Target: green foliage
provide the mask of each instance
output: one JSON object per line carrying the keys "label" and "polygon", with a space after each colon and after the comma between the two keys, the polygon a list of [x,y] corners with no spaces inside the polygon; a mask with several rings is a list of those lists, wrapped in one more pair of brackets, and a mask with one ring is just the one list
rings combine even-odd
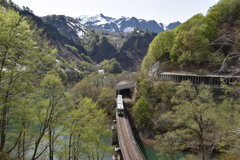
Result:
{"label": "green foliage", "polygon": [[82,97],[84,98],[87,97],[91,98],[95,100],[97,100],[97,98],[100,93],[99,89],[95,86],[95,84],[84,81],[78,83],[74,86],[73,91],[74,95],[74,99],[76,95],[76,99],[78,99]]}
{"label": "green foliage", "polygon": [[78,53],[78,49],[76,47],[68,45],[69,44],[65,44],[64,47],[68,49],[66,50],[68,50],[74,54],[77,55]]}
{"label": "green foliage", "polygon": [[[165,121],[171,121],[173,127],[171,132],[168,132],[163,135],[167,139],[158,137],[159,144],[164,144],[171,148],[175,146],[180,149],[187,148],[199,148],[199,151],[203,160],[206,159],[207,155],[211,154],[211,148],[215,145],[210,141],[215,141],[219,131],[220,127],[219,120],[219,116],[217,113],[216,104],[213,99],[213,95],[211,87],[206,85],[202,84],[197,88],[193,87],[190,81],[183,81],[177,88],[176,95],[172,98],[172,102],[174,105],[173,110],[164,115]],[[175,139],[173,144],[169,143],[171,138]]]}
{"label": "green foliage", "polygon": [[176,92],[176,88],[177,84],[174,82],[170,81],[168,82],[155,82],[152,91],[152,102],[156,105],[158,105],[159,109],[163,110],[161,111],[167,110],[171,110],[172,105],[171,100],[173,96],[174,96]]}
{"label": "green foliage", "polygon": [[84,60],[85,61],[89,63],[93,63],[92,62],[91,58],[83,53],[81,53],[81,56]]}
{"label": "green foliage", "polygon": [[[63,86],[62,81],[67,79],[66,73],[59,69],[57,73],[53,68],[59,68],[60,64],[56,67],[55,57],[56,51],[55,47],[52,47],[42,34],[32,22],[11,9],[1,7],[0,12],[0,93],[0,115],[0,155],[1,159],[46,159],[53,160],[55,156],[61,159],[81,159],[87,156],[91,159],[102,159],[106,153],[112,150],[103,138],[109,137],[110,133],[105,124],[105,115],[102,110],[98,108],[96,103],[93,103],[91,99],[69,99],[74,97],[67,93],[65,86]],[[78,64],[64,64],[70,68],[75,68]],[[77,122],[75,126],[71,123]],[[100,87],[96,89],[101,91]],[[77,127],[82,130],[76,130]],[[73,122],[72,116],[75,118]]]}
{"label": "green foliage", "polygon": [[92,100],[88,98],[84,98],[70,112],[69,110],[69,115],[63,124],[67,127],[66,134],[70,136],[66,139],[70,148],[67,149],[69,154],[67,159],[71,157],[77,157],[80,159],[86,157],[90,160],[103,159],[106,154],[110,152],[114,149],[105,142],[104,137],[110,137],[110,130],[108,130],[104,122],[105,116],[102,110],[98,109],[96,104]]}
{"label": "green foliage", "polygon": [[149,79],[145,78],[141,80],[138,85],[138,96],[141,97],[139,96],[147,97],[151,94],[148,93],[150,93],[152,86],[151,81]]}
{"label": "green foliage", "polygon": [[176,36],[173,47],[170,54],[170,58],[174,61],[176,61],[183,66],[186,66],[188,63],[193,62],[196,64],[199,64],[203,62],[206,62],[206,60],[211,51],[209,44],[215,34],[214,31],[210,25],[206,20],[206,18],[201,14],[199,14],[194,16],[190,19],[178,27],[174,31],[176,32]]}
{"label": "green foliage", "polygon": [[145,98],[150,106],[152,106],[149,111],[149,115],[148,119],[150,120],[152,128],[153,134],[154,137],[154,131],[166,131],[172,125],[164,121],[162,117],[166,112],[171,110],[173,105],[172,104],[171,100],[173,96],[174,96],[176,92],[176,88],[177,84],[173,82],[152,82],[148,79],[144,78],[138,83],[137,93],[136,97],[138,98],[143,97]]}
{"label": "green foliage", "polygon": [[[194,157],[188,156],[184,159],[205,159],[214,150],[222,153],[222,156],[218,159],[233,159],[238,157],[240,141],[239,140],[239,113],[239,105],[240,101],[239,96],[239,83],[235,82],[230,85],[222,83],[222,91],[224,94],[217,102],[213,98],[212,87],[202,84],[196,88],[190,81],[184,81],[179,84],[172,82],[152,82],[146,79],[142,79],[139,83],[137,97],[141,97],[141,101],[137,101],[133,108],[133,116],[136,126],[141,129],[142,132],[151,125],[151,131],[146,133],[147,136],[151,136],[151,134],[162,133],[155,137],[159,145],[156,148],[160,151],[160,155],[166,159],[177,159],[178,155],[177,153],[187,149],[194,152],[198,152],[200,157]],[[147,96],[142,100],[142,95]]]}
{"label": "green foliage", "polygon": [[[30,128],[30,121],[34,122],[33,117],[30,117],[31,114],[34,115],[31,108],[35,108],[34,100],[32,99],[31,94],[36,91],[39,86],[44,74],[51,68],[54,66],[54,62],[56,50],[44,38],[39,36],[40,32],[36,28],[31,21],[26,20],[26,18],[22,17],[16,12],[11,9],[5,9],[1,6],[0,13],[0,47],[0,84],[1,88],[0,95],[0,103],[1,115],[0,119],[1,123],[0,134],[0,152],[4,155],[6,153],[10,155],[15,155],[21,158],[24,157],[28,146],[21,145],[20,143],[32,144],[30,140],[33,138]],[[21,153],[16,153],[16,147],[23,152]]]}
{"label": "green foliage", "polygon": [[105,110],[107,113],[111,115],[116,115],[114,114],[115,110],[113,108],[116,102],[115,101],[115,96],[116,92],[115,94],[116,91],[113,89],[108,88],[104,87],[101,92],[99,96],[98,97],[97,102],[99,107]]}
{"label": "green foliage", "polygon": [[94,72],[90,74],[83,78],[83,80],[75,85],[72,89],[73,96],[74,99],[78,100],[82,97],[85,98],[87,97],[93,99],[95,101],[97,101],[98,96],[100,95],[103,85],[104,75],[100,74],[96,73],[98,72]]}
{"label": "green foliage", "polygon": [[135,122],[139,129],[140,128],[143,128],[144,129],[152,127],[148,124],[151,124],[150,117],[151,106],[149,104],[144,97],[141,96],[133,107],[133,117]]}
{"label": "green foliage", "polygon": [[222,98],[222,100],[219,106],[219,109],[222,109],[217,113],[222,117],[221,126],[224,131],[222,135],[223,139],[220,141],[218,143],[217,149],[222,152],[226,152],[227,154],[226,155],[230,157],[233,156],[234,158],[237,154],[239,157],[239,148],[240,144],[239,139],[239,130],[238,130],[240,123],[239,118],[240,114],[239,109],[240,111],[239,105],[240,101],[239,96],[239,82],[235,82],[230,85],[225,85],[227,84],[222,83],[222,87],[224,92],[224,95],[220,98]]}
{"label": "green foliage", "polygon": [[142,63],[141,68],[144,73],[146,73],[155,62],[160,59],[162,61],[169,57],[169,55],[173,46],[174,36],[174,32],[172,31],[166,31],[162,33],[161,33],[157,36],[154,39],[154,40],[150,43],[147,55],[144,58]]}
{"label": "green foliage", "polygon": [[68,76],[64,70],[60,70],[58,71],[60,78],[61,76],[62,81],[67,82],[68,80]]}
{"label": "green foliage", "polygon": [[[44,150],[42,148],[43,146],[48,147],[49,151],[49,159],[53,159],[56,141],[55,141],[59,136],[61,132],[62,126],[60,125],[61,121],[65,115],[63,110],[69,108],[69,99],[70,95],[69,94],[64,92],[64,87],[62,84],[61,80],[56,71],[52,70],[52,71],[48,72],[40,83],[41,90],[37,91],[36,96],[37,104],[36,102],[37,107],[35,108],[39,115],[37,119],[35,121],[35,125],[38,125],[40,129],[36,134],[37,139],[34,145],[34,151],[32,157],[32,159],[39,157]],[[47,145],[43,145],[45,144],[43,143],[47,141],[48,141]],[[44,139],[47,138],[47,140]]]}
{"label": "green foliage", "polygon": [[[142,64],[141,69],[146,74],[148,71],[155,62],[159,60],[161,64],[160,65],[160,71],[171,70],[182,70],[194,72],[200,68],[204,68],[209,71],[213,71],[220,68],[225,56],[231,55],[232,54],[236,55],[239,50],[238,44],[239,40],[239,32],[238,28],[240,12],[239,13],[240,2],[237,0],[220,0],[217,4],[210,8],[206,16],[199,14],[195,15],[191,18],[174,29],[170,31],[159,33],[151,43],[149,46],[148,52],[144,59]],[[229,60],[228,62],[234,65],[237,64],[236,59],[227,57]],[[227,36],[230,40],[231,38],[231,43],[224,41]]]}
{"label": "green foliage", "polygon": [[79,70],[84,71],[93,72],[97,70],[98,68],[96,65],[85,61],[75,60],[75,62],[74,62]]}
{"label": "green foliage", "polygon": [[104,61],[100,63],[100,65],[104,70],[105,72],[112,73],[121,73],[121,69],[120,65],[116,60],[114,57],[113,59],[109,60],[104,60]]}
{"label": "green foliage", "polygon": [[87,32],[88,34],[83,35],[81,43],[88,52],[91,52],[95,46],[96,47],[99,43],[101,43],[104,38],[103,37],[107,38],[108,41],[114,46],[118,49],[120,49],[122,46],[125,40],[129,35],[125,33],[112,33],[105,31],[96,29],[92,30],[92,28],[90,29],[86,29],[88,30]]}
{"label": "green foliage", "polygon": [[59,89],[62,90],[64,89],[62,87],[64,86],[60,87],[61,85],[61,81],[60,77],[59,77],[57,72],[55,70],[51,70],[53,71],[48,72],[44,78],[40,83],[40,85],[44,88],[51,90],[53,90],[52,93],[56,92],[54,91]]}
{"label": "green foliage", "polygon": [[153,107],[153,109],[150,116],[152,121],[153,121],[153,126],[154,130],[164,132],[168,131],[172,124],[170,123],[169,123],[162,118],[166,112],[171,111],[173,106],[173,105],[171,101],[172,97],[175,96],[176,92],[176,86],[178,85],[174,82],[170,82],[172,81],[168,82],[155,82],[149,96],[148,101]]}
{"label": "green foliage", "polygon": [[202,160],[200,158],[194,155],[190,154],[188,155],[184,158],[179,159],[181,160]]}
{"label": "green foliage", "polygon": [[240,4],[238,0],[220,0],[217,4],[211,7],[208,11],[207,17],[208,17],[212,19],[216,20],[216,23],[223,23],[224,20],[225,22],[229,19],[238,19],[238,17],[240,13],[238,9],[240,5]]}
{"label": "green foliage", "polygon": [[184,132],[185,131],[177,130],[173,132],[168,132],[168,134],[166,135],[160,135],[156,136],[156,140],[159,141],[163,142],[158,144],[160,145],[155,146],[156,149],[159,150],[159,156],[164,157],[164,159],[169,160],[177,160],[177,153],[183,149],[184,149],[183,141],[182,139],[187,135],[189,135]]}

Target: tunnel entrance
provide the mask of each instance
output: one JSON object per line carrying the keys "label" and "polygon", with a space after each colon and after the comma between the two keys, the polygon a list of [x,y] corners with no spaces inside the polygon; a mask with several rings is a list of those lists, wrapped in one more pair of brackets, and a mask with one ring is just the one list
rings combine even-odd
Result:
{"label": "tunnel entrance", "polygon": [[135,83],[132,81],[128,82],[130,81],[123,81],[119,82],[116,86],[116,97],[119,93],[120,94],[124,97],[122,98],[130,98],[131,100],[135,87]]}
{"label": "tunnel entrance", "polygon": [[125,89],[123,90],[119,90],[118,93],[119,94],[123,96],[123,98],[131,98],[132,96],[131,90],[129,89]]}

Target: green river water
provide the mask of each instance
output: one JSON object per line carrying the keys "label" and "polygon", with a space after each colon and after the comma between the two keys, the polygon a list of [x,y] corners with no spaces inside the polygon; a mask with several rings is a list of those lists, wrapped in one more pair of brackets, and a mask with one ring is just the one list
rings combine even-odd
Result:
{"label": "green river water", "polygon": [[[141,149],[146,159],[147,160],[165,160],[164,157],[162,157],[158,156],[159,151],[156,150],[152,147],[140,141],[138,141],[139,146]],[[178,153],[180,154],[176,155],[176,158],[179,159],[180,159],[186,156],[186,153]]]}
{"label": "green river water", "polygon": [[156,155],[159,153],[159,152],[153,148],[149,146],[148,145],[143,143],[144,142],[138,141],[139,146],[141,149],[144,155],[147,160],[159,160],[160,157]]}

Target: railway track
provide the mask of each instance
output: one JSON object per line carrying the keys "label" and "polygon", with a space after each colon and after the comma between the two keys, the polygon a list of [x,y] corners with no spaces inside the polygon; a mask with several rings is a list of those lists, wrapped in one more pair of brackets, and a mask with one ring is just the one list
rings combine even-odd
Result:
{"label": "railway track", "polygon": [[132,131],[131,126],[128,119],[127,113],[124,106],[123,100],[123,96],[120,94],[118,94],[116,100],[116,113],[117,127],[118,137],[118,141],[122,156],[124,160],[146,160],[139,147],[135,139]]}
{"label": "railway track", "polygon": [[124,158],[124,159],[131,160],[138,160],[137,155],[135,152],[135,150],[133,145],[133,141],[130,135],[126,129],[127,127],[126,120],[124,116],[123,117],[119,117],[120,133],[121,131],[120,135],[121,135],[120,139],[122,146],[123,147],[121,147]]}
{"label": "railway track", "polygon": [[129,130],[129,124],[127,122],[128,120],[126,115],[125,113],[122,117],[117,116],[118,129],[119,135],[119,143],[123,157],[124,160],[144,160],[144,159],[140,153],[138,152],[138,148],[137,148],[135,140],[132,136]]}

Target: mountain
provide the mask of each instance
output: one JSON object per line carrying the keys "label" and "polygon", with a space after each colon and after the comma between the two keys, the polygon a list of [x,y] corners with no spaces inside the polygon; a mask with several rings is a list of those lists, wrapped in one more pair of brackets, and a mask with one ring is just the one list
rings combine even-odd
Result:
{"label": "mountain", "polygon": [[[103,60],[115,58],[124,70],[132,71],[136,71],[138,67],[141,63],[143,59],[147,52],[149,44],[157,34],[155,33],[161,27],[163,32],[164,24],[158,24],[154,21],[150,21],[140,20],[134,17],[130,18],[122,17],[118,19],[113,18],[102,15],[96,16],[91,18],[91,22],[88,18],[82,19],[83,25],[78,19],[62,15],[51,15],[43,17],[38,17],[31,13],[27,11],[22,11],[21,14],[26,16],[30,16],[37,24],[39,28],[43,28],[44,32],[53,45],[57,46],[58,50],[58,55],[68,61],[70,60],[72,61],[78,59],[82,61],[83,59],[81,55],[82,53],[92,59],[95,64],[100,64]],[[66,48],[70,48],[74,47],[78,50],[76,51],[72,51]],[[99,28],[96,29],[95,27],[91,28],[91,27],[98,24]],[[151,27],[155,32],[151,31],[147,26]],[[102,24],[106,28],[104,29],[100,28]],[[120,30],[124,30],[126,32],[120,32]]]}
{"label": "mountain", "polygon": [[65,45],[73,46],[73,47],[77,48],[80,53],[86,53],[86,51],[81,45],[81,44],[75,42],[73,38],[71,38],[78,30],[79,29],[73,30],[70,29],[69,34],[70,32],[69,37],[67,36],[65,36],[61,33],[59,31],[64,29],[62,29],[56,28],[56,27],[48,23],[45,23],[41,18],[26,10],[21,10],[19,11],[22,16],[26,16],[29,17],[36,23],[37,27],[43,29],[43,34],[46,34],[47,40],[48,38],[51,43],[51,44],[57,47],[58,51],[58,55],[68,61],[71,60],[79,59],[82,60],[80,54],[73,53],[66,49]]}
{"label": "mountain", "polygon": [[217,4],[211,7],[206,15],[200,14],[196,14],[173,30],[168,31],[161,33],[159,33],[149,46],[149,50],[144,59],[141,68],[143,72],[147,73],[152,66],[158,61],[159,62],[158,71],[156,72],[185,72],[201,74],[219,74],[240,75],[240,69],[239,58],[240,49],[239,45],[240,39],[240,33],[239,29],[240,21],[240,0],[224,0],[217,3]]}
{"label": "mountain", "polygon": [[91,57],[96,63],[100,63],[101,62],[105,59],[108,59],[114,54],[118,51],[109,41],[106,37],[103,37],[101,42],[98,44],[94,46],[94,48],[91,53]]}
{"label": "mountain", "polygon": [[138,19],[134,17],[129,18],[129,17],[114,18],[106,16],[102,14],[98,14],[100,15],[92,16],[79,16],[77,19],[79,22],[85,26],[100,29],[111,32],[130,32],[134,30],[134,28],[142,29],[145,30],[149,30],[156,33],[162,32],[166,31],[164,29],[164,25],[161,23],[158,24],[155,20],[150,20]]}
{"label": "mountain", "polygon": [[41,18],[44,22],[53,26],[58,30],[60,34],[71,40],[72,40],[77,44],[81,43],[80,42],[80,38],[88,31],[86,31],[86,27],[84,26],[75,19],[71,17],[67,17],[63,15],[52,15],[50,16],[46,16]]}
{"label": "mountain", "polygon": [[[132,71],[136,71],[138,65],[139,66],[147,51],[149,44],[157,34],[148,30],[143,30],[137,29],[132,28],[132,32],[110,32],[99,29],[91,28],[84,26],[77,20],[70,17],[65,16],[61,15],[52,15],[50,16],[42,17],[42,20],[47,24],[54,26],[59,32],[59,33],[78,44],[81,44],[81,46],[84,46],[87,51],[86,55],[90,57],[95,63],[101,63],[103,60],[108,59],[116,58],[116,59],[121,65],[122,69]],[[109,21],[113,21],[113,19],[109,17],[105,17],[104,19]],[[100,24],[100,19],[98,19],[98,24]],[[94,20],[96,22],[96,16]],[[76,34],[80,32],[82,34]],[[91,22],[86,22],[89,24]]]}
{"label": "mountain", "polygon": [[[110,59],[115,58],[118,62],[123,70],[134,71],[136,71],[138,67],[141,63],[143,59],[147,52],[149,43],[152,41],[157,34],[153,32],[142,30],[136,29],[130,33],[127,33],[123,38],[124,42],[121,46],[117,46],[113,41],[118,35],[112,36],[115,35],[110,33],[106,34],[106,32],[97,42],[93,44],[93,48],[88,54],[92,59],[94,62],[99,63],[106,59]],[[118,37],[119,41],[122,37]],[[99,34],[96,31],[95,34]]]}
{"label": "mountain", "polygon": [[178,21],[177,22],[173,22],[166,26],[166,30],[171,30],[175,28],[182,23]]}
{"label": "mountain", "polygon": [[145,56],[148,50],[149,45],[155,37],[157,34],[153,32],[149,31],[141,30],[134,30],[127,39],[121,48],[120,51],[113,55],[112,56],[111,58],[116,58],[124,70],[132,71],[136,71],[141,64],[143,59]]}

